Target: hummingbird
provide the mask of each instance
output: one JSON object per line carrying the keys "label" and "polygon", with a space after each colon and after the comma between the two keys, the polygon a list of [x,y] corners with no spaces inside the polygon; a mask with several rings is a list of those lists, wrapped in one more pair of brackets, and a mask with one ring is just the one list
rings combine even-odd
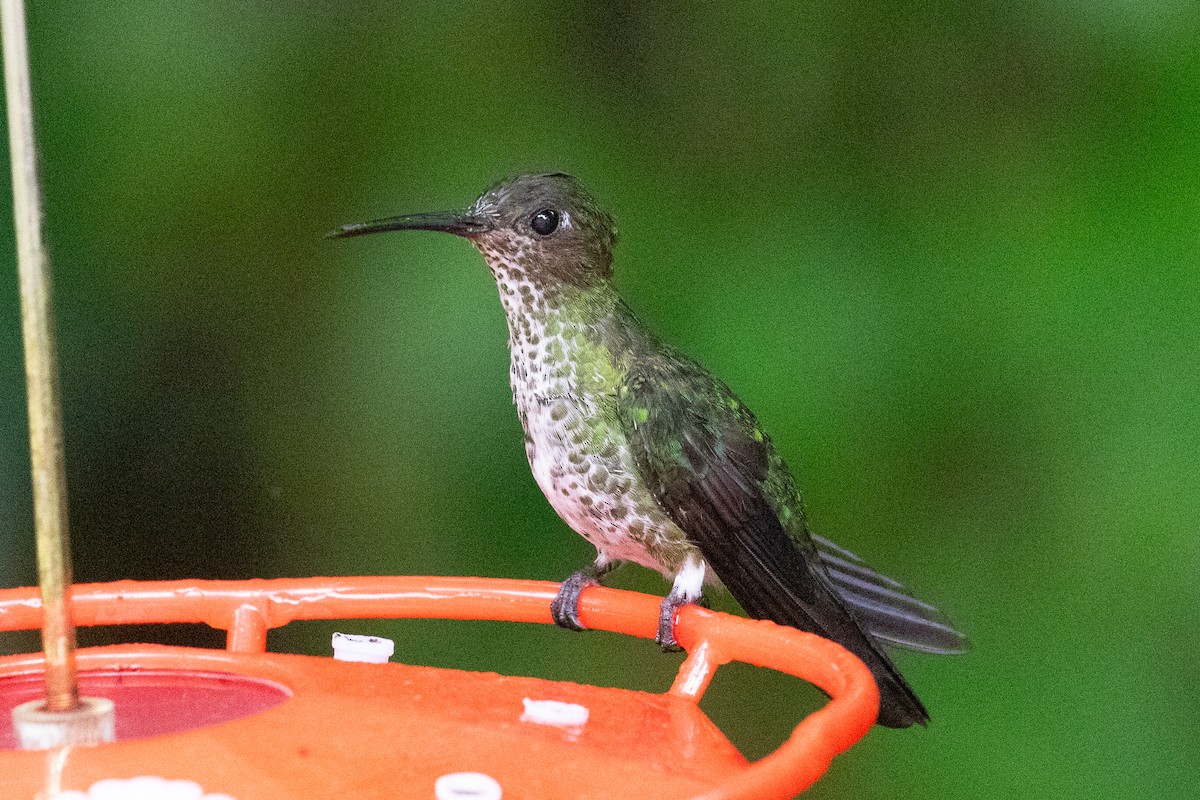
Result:
{"label": "hummingbird", "polygon": [[617,565],[631,561],[661,573],[672,585],[661,604],[657,640],[665,650],[678,649],[673,632],[676,613],[683,604],[702,601],[705,584],[723,585],[751,617],[805,630],[838,642],[867,664],[881,691],[878,725],[899,728],[928,723],[928,713],[885,650],[885,644],[941,654],[965,652],[967,641],[935,607],[912,596],[901,584],[873,570],[857,555],[810,531],[796,481],[751,410],[722,382],[689,356],[657,337],[633,312],[613,284],[614,220],[572,176],[555,173],[522,175],[496,183],[463,211],[412,214],[343,226],[328,235],[337,238],[400,230],[438,231],[463,237],[481,252],[497,284],[508,325],[511,386],[534,479],[559,517],[597,548],[596,560],[564,580],[550,607],[555,624],[583,631],[578,612],[582,589],[600,582]]}

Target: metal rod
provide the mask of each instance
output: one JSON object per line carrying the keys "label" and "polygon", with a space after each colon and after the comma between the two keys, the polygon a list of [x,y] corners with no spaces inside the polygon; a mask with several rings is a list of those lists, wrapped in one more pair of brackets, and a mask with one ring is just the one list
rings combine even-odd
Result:
{"label": "metal rod", "polygon": [[49,265],[41,237],[41,201],[37,172],[24,0],[1,0],[5,82],[13,184],[13,195],[27,383],[37,556],[44,617],[42,634],[46,665],[46,711],[70,711],[80,706],[75,660],[75,630],[68,598],[72,578],[68,530],[66,485],[56,350],[53,334]]}

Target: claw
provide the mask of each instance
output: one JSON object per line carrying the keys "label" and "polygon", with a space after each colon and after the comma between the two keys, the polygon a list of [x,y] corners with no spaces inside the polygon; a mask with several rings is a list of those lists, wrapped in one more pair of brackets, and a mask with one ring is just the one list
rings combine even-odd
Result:
{"label": "claw", "polygon": [[674,635],[675,616],[682,606],[695,602],[706,605],[703,590],[704,578],[707,566],[702,559],[694,558],[686,561],[676,575],[671,590],[663,600],[660,606],[659,622],[656,640],[664,652],[677,652],[683,649],[678,643]]}
{"label": "claw", "polygon": [[551,603],[551,613],[554,624],[573,631],[584,631],[588,629],[581,623],[579,616],[579,606],[582,590],[589,586],[601,585],[601,580],[618,566],[618,562],[610,562],[599,556],[597,561],[591,565],[574,573],[561,583],[559,591]]}
{"label": "claw", "polygon": [[675,618],[679,609],[691,601],[673,591],[663,599],[660,606],[659,623],[655,640],[664,652],[679,652],[683,649],[678,643],[674,635]]}
{"label": "claw", "polygon": [[552,618],[555,624],[566,629],[577,631],[584,631],[588,629],[582,625],[579,616],[579,605],[582,591],[586,586],[595,585],[599,583],[592,572],[581,570],[574,573],[561,583],[560,590],[551,603],[550,607]]}

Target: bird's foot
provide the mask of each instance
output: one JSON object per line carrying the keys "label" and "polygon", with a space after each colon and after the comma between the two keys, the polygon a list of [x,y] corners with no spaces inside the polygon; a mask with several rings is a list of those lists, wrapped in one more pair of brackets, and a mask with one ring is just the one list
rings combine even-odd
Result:
{"label": "bird's foot", "polygon": [[614,568],[615,564],[610,563],[578,570],[561,583],[560,590],[551,603],[551,613],[554,624],[573,631],[584,631],[588,629],[581,623],[579,616],[579,605],[583,589],[589,586],[600,585],[600,579]]}
{"label": "bird's foot", "polygon": [[702,597],[690,599],[684,594],[678,593],[673,590],[661,601],[658,630],[655,640],[664,652],[679,652],[683,650],[676,640],[674,633],[675,617],[680,608],[694,602],[707,607],[706,599]]}
{"label": "bird's foot", "polygon": [[674,634],[675,617],[681,607],[690,603],[698,603],[707,607],[703,591],[704,578],[707,566],[703,560],[695,558],[686,561],[675,577],[671,590],[663,600],[660,606],[659,623],[655,639],[664,652],[677,652],[683,649],[678,643]]}
{"label": "bird's foot", "polygon": [[550,607],[552,618],[555,624],[566,629],[577,631],[588,630],[582,624],[579,618],[579,604],[582,591],[586,586],[599,584],[597,580],[588,572],[582,570],[574,573],[561,583],[560,590],[551,603]]}

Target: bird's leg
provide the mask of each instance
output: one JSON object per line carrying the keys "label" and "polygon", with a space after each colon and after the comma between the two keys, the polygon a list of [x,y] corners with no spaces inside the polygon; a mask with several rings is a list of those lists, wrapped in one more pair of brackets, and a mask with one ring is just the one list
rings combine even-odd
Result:
{"label": "bird's leg", "polygon": [[687,561],[675,577],[672,589],[663,600],[660,606],[659,622],[656,640],[664,652],[677,652],[681,649],[674,635],[675,616],[682,606],[695,602],[704,603],[703,594],[703,587],[706,565],[702,559],[694,558]]}
{"label": "bird's leg", "polygon": [[591,565],[574,573],[561,583],[559,592],[551,603],[551,613],[554,623],[561,627],[576,631],[587,630],[579,620],[579,605],[582,591],[586,586],[600,585],[602,579],[618,565],[614,562],[610,562],[602,556],[598,556],[597,560]]}
{"label": "bird's leg", "polygon": [[677,611],[684,605],[691,602],[673,589],[663,600],[660,606],[658,630],[655,639],[664,652],[678,652],[683,649],[677,642],[674,636],[674,622]]}

